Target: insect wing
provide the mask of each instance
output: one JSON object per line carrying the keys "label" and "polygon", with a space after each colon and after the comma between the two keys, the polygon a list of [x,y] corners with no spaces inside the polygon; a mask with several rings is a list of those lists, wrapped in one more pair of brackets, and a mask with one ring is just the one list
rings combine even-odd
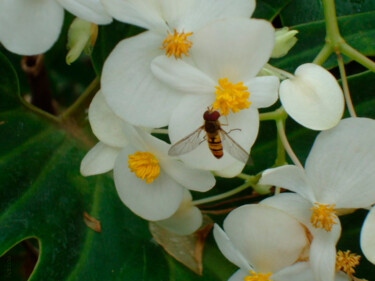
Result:
{"label": "insect wing", "polygon": [[169,148],[168,155],[171,156],[176,156],[180,155],[185,154],[197,148],[202,141],[202,139],[200,136],[203,129],[203,125],[196,130],[173,145]]}
{"label": "insect wing", "polygon": [[249,156],[248,152],[245,150],[230,137],[224,130],[220,129],[220,134],[224,150],[228,152],[231,156],[240,161],[244,163],[247,163]]}

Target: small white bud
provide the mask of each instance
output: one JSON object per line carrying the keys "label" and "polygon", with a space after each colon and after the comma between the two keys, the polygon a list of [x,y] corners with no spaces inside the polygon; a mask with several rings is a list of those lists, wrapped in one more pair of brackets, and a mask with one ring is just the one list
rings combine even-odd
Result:
{"label": "small white bud", "polygon": [[285,56],[289,51],[296,43],[298,39],[294,36],[299,32],[296,30],[289,30],[288,26],[280,29],[276,30],[275,35],[275,43],[273,51],[271,55],[272,58],[279,58]]}

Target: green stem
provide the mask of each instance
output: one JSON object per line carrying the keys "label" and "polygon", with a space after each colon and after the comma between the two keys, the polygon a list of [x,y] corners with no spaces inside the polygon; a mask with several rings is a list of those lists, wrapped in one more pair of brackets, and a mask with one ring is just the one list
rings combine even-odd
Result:
{"label": "green stem", "polygon": [[284,146],[278,133],[277,138],[277,157],[275,161],[275,165],[274,166],[276,167],[284,165],[286,162],[286,154]]}
{"label": "green stem", "polygon": [[319,53],[315,58],[313,62],[314,63],[320,65],[322,65],[329,57],[332,53],[333,52],[333,48],[330,43],[325,43],[325,44]]}
{"label": "green stem", "polygon": [[267,63],[263,68],[268,72],[271,74],[273,74],[281,79],[289,79],[294,78],[294,75],[286,71],[273,66]]}
{"label": "green stem", "polygon": [[82,94],[66,111],[62,113],[61,118],[63,120],[70,118],[73,115],[82,114],[84,111],[89,105],[89,104],[96,93],[98,92],[99,88],[100,82],[98,78],[95,78]]}
{"label": "green stem", "polygon": [[250,176],[250,177],[245,183],[241,185],[236,188],[224,193],[205,198],[193,201],[192,203],[195,205],[201,205],[221,200],[239,193],[255,184],[259,181],[260,175],[258,176]]}
{"label": "green stem", "polygon": [[355,49],[346,43],[344,43],[340,45],[339,51],[345,55],[359,63],[373,72],[375,72],[375,62],[371,60]]}
{"label": "green stem", "polygon": [[277,120],[276,123],[278,134],[283,145],[290,158],[296,166],[303,168],[303,167],[290,145],[285,133],[285,120],[281,119],[279,120]]}
{"label": "green stem", "polygon": [[60,118],[57,117],[35,106],[29,103],[22,98],[24,97],[20,97],[20,99],[23,105],[31,110],[37,114],[55,123],[61,123],[61,122]]}
{"label": "green stem", "polygon": [[337,58],[340,74],[342,82],[345,100],[351,117],[357,117],[351,98],[348,84],[347,77],[346,75],[344,62],[342,57],[341,54],[337,54]]}
{"label": "green stem", "polygon": [[241,179],[246,180],[246,181],[251,179],[253,177],[251,175],[247,175],[247,174],[242,173],[236,176]]}
{"label": "green stem", "polygon": [[334,47],[342,42],[343,40],[340,34],[338,26],[334,0],[322,0],[325,20],[326,26],[326,39],[327,43],[331,43],[331,46]]}
{"label": "green stem", "polygon": [[286,118],[287,116],[287,114],[282,106],[281,107],[274,111],[270,112],[263,113],[259,114],[259,117],[260,121],[278,120],[279,119]]}

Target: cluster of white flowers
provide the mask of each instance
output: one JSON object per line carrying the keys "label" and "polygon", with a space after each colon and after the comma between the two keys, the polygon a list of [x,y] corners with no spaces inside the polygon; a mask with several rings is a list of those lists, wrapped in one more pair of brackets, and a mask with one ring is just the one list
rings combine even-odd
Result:
{"label": "cluster of white flowers", "polygon": [[[280,75],[272,66],[266,67],[270,57],[282,57],[296,43],[295,32],[284,29],[276,32],[268,21],[250,18],[256,6],[254,0],[0,0],[0,42],[12,52],[28,55],[44,52],[57,40],[63,20],[63,8],[83,19],[98,24],[109,24],[112,18],[147,29],[142,34],[122,40],[107,58],[102,71],[101,86],[89,109],[89,120],[93,131],[99,141],[82,160],[81,173],[85,176],[95,175],[113,170],[115,184],[120,198],[135,214],[147,220],[156,222],[170,231],[183,235],[196,231],[202,225],[202,214],[192,202],[191,191],[206,192],[216,184],[212,172],[223,177],[233,177],[241,173],[259,130],[259,109],[271,106],[279,99],[287,113],[297,122],[310,129],[323,130],[316,139],[304,169],[290,164],[264,171],[259,183],[285,188],[291,191],[270,197],[257,204],[246,205],[233,210],[224,221],[224,231],[216,224],[214,228],[214,236],[222,253],[240,268],[229,280],[318,281],[348,280],[352,278],[358,258],[348,253],[336,252],[336,245],[342,232],[338,216],[359,208],[370,208],[375,202],[375,149],[375,121],[364,118],[349,118],[341,121],[344,109],[343,93],[335,78],[322,67],[309,63],[299,66],[294,74]],[[361,235],[361,246],[367,258],[375,264],[375,241],[372,237],[375,226],[375,211],[371,210],[364,224]],[[153,129],[167,126],[171,145],[151,135]]]}

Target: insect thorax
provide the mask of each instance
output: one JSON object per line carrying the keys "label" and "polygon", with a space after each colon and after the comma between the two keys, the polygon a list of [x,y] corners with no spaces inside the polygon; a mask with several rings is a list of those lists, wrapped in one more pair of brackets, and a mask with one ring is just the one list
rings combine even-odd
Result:
{"label": "insect thorax", "polygon": [[220,123],[217,121],[205,121],[204,128],[207,133],[217,133],[217,132],[220,128]]}

